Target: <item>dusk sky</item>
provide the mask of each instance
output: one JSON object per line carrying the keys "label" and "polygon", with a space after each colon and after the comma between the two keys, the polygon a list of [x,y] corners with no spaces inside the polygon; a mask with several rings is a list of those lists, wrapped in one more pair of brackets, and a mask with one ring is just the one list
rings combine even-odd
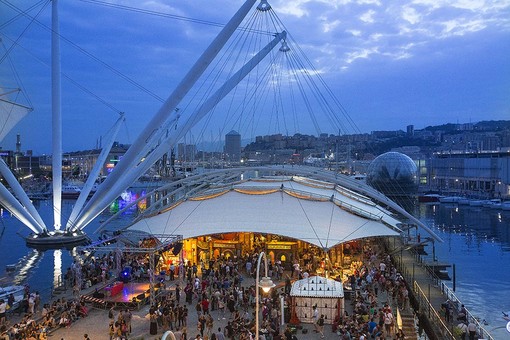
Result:
{"label": "dusk sky", "polygon": [[[414,124],[416,130],[431,125],[510,119],[510,0],[450,0],[379,1],[375,0],[274,0],[269,2],[281,21],[355,123],[355,127],[342,133],[368,132],[375,130],[405,130],[407,125]],[[61,41],[62,81],[63,143],[65,152],[94,148],[99,137],[106,134],[119,115],[114,110],[125,112],[126,122],[117,139],[122,143],[131,143],[162,103],[139,87],[165,100],[222,27],[211,23],[225,24],[241,5],[241,1],[190,1],[60,0],[60,32],[67,41]],[[15,149],[15,134],[21,133],[23,150],[31,149],[36,154],[51,153],[50,28],[51,5],[42,6],[37,0],[6,0],[0,2],[0,32],[3,46],[0,55],[0,84],[4,87],[16,87],[16,74],[20,79],[28,99],[18,98],[22,102],[35,108],[0,144],[3,149]],[[243,140],[261,134],[299,132],[264,119],[255,127],[225,120],[220,123],[211,121],[186,142],[208,141],[233,129],[240,130]],[[322,132],[338,134],[338,126],[329,126],[319,118]],[[37,4],[26,16],[18,14]],[[126,76],[137,83],[138,87],[125,80]],[[98,101],[97,96],[116,110]],[[116,5],[128,6],[131,10],[121,9]],[[16,72],[11,71],[10,61]]]}

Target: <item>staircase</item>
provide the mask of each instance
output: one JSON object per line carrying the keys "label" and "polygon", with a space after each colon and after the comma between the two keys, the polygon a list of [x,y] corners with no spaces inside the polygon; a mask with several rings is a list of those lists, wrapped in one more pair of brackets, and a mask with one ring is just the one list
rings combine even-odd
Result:
{"label": "staircase", "polygon": [[400,316],[402,324],[402,328],[403,332],[405,335],[406,339],[417,340],[418,338],[417,331],[415,325],[415,321],[414,316],[410,310],[404,310],[398,309],[398,312]]}

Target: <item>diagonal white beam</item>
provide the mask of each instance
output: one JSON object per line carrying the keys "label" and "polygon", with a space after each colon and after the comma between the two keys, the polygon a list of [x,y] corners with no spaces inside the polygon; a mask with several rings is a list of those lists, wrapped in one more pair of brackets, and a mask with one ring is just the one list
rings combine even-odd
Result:
{"label": "diagonal white beam", "polygon": [[81,191],[79,196],[71,212],[70,216],[66,225],[66,230],[72,230],[76,229],[75,220],[79,213],[82,209],[98,177],[102,167],[106,160],[113,145],[120,128],[121,124],[125,119],[123,112],[114,125],[113,130],[109,137],[106,141],[102,150],[93,168],[90,173],[84,186]]}
{"label": "diagonal white beam", "polygon": [[33,219],[37,224],[41,231],[46,230],[46,226],[39,214],[26,193],[23,189],[21,185],[12,173],[7,165],[1,157],[0,160],[0,172],[7,182],[13,191],[16,197],[19,201],[21,205],[25,208],[27,212]]}
{"label": "diagonal white beam", "polygon": [[21,204],[7,189],[4,185],[0,183],[0,201],[2,202],[2,206],[8,210],[11,213],[20,221],[34,232],[34,233],[39,234],[43,232],[43,229],[39,225],[35,219],[29,214]]}

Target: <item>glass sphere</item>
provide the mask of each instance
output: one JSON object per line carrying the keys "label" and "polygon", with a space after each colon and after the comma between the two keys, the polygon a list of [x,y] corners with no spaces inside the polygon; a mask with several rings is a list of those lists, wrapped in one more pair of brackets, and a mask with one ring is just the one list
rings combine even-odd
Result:
{"label": "glass sphere", "polygon": [[375,158],[368,167],[367,174],[367,183],[374,188],[388,196],[407,196],[417,193],[418,184],[417,167],[414,161],[406,155],[398,152],[387,152]]}

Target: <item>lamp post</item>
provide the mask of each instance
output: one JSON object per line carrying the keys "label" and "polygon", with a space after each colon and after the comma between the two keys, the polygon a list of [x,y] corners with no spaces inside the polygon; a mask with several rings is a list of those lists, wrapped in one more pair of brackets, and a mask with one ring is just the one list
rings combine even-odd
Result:
{"label": "lamp post", "polygon": [[[275,285],[272,280],[268,276],[268,266],[266,254],[262,251],[259,255],[257,264],[256,273],[256,294],[255,298],[256,302],[255,308],[255,339],[258,340],[259,338],[259,288],[263,289],[264,293],[268,293]],[[259,273],[260,269],[260,265],[262,257],[264,258],[265,270],[265,276],[259,281],[260,274]]]}

